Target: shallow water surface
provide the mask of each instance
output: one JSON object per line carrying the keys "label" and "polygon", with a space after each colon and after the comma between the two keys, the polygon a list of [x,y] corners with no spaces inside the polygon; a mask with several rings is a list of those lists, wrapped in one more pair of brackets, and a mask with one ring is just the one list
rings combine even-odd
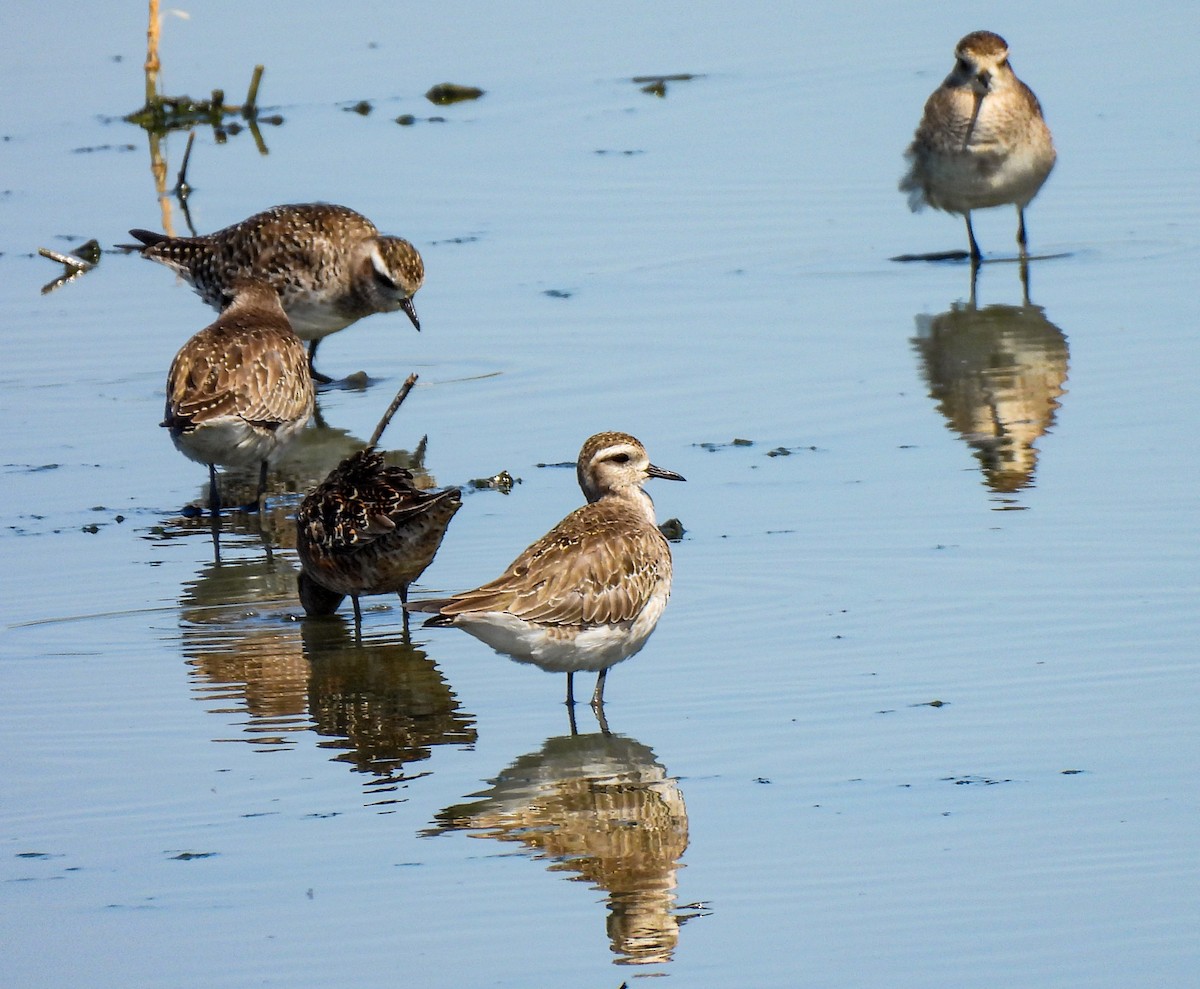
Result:
{"label": "shallow water surface", "polygon": [[[0,214],[5,614],[0,656],[0,977],[3,985],[610,986],[651,975],[689,986],[1184,986],[1197,970],[1197,580],[1194,270],[1200,238],[1200,147],[1183,108],[1200,86],[1191,9],[1178,4],[1150,19],[1117,5],[1008,11],[988,26],[943,3],[912,11],[620,4],[584,11],[522,3],[388,11],[351,1],[333,21],[323,5],[210,4],[164,17],[163,89],[238,102],[255,63],[264,63],[261,131],[197,129],[186,216],[171,192],[187,137],[158,141],[119,119],[143,100],[144,8],[107,2],[69,13],[17,2],[0,12],[8,52]],[[481,584],[582,500],[569,464],[591,432],[628,429],[688,484],[650,484],[660,518],[681,520],[672,602],[645,651],[609,675],[604,718],[563,708],[564,679],[506,661],[461,631],[406,626],[396,599],[366,598],[361,638],[350,620],[301,621],[292,515],[302,494],[366,438],[409,371],[421,376],[383,441],[427,485],[464,484],[464,503],[415,595]],[[213,230],[277,202],[344,202],[418,245],[427,265],[419,335],[402,315],[374,316],[321,344],[322,368],[368,379],[319,393],[319,414],[273,480],[268,512],[223,520],[218,560],[203,503],[207,472],[179,455],[158,427],[171,355],[213,315],[166,269],[111,250],[134,227]],[[965,246],[959,218],[909,211],[896,185],[923,100],[949,69],[959,36],[986,25],[1007,37],[1016,71],[1042,99],[1060,161],[1027,215],[1035,261],[1016,265],[1012,209],[977,213],[974,227],[987,258],[973,287],[966,264],[888,260]],[[35,255],[92,239],[108,248],[94,270],[42,295],[62,267]],[[441,81],[482,87],[481,99],[435,107],[422,94]],[[632,79],[684,73],[655,94]],[[470,484],[509,470],[512,490]]]}

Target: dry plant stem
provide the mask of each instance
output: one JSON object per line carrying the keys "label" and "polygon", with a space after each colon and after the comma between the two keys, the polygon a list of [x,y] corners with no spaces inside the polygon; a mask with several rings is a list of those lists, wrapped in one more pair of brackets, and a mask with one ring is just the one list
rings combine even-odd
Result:
{"label": "dry plant stem", "polygon": [[79,271],[86,271],[91,269],[95,265],[69,254],[64,254],[45,248],[38,248],[38,255],[60,263],[71,269]]}
{"label": "dry plant stem", "polygon": [[257,96],[264,69],[263,65],[260,64],[255,66],[247,96],[246,103],[241,109],[242,116],[247,119],[252,119],[257,113]]}
{"label": "dry plant stem", "polygon": [[395,413],[406,398],[418,379],[418,375],[411,372],[377,426],[368,443],[368,448],[375,448]]}
{"label": "dry plant stem", "polygon": [[158,0],[149,0],[149,11],[147,37],[147,55],[145,64],[146,88],[146,106],[152,106],[158,95],[158,75],[160,68],[160,63],[158,51],[161,25]]}

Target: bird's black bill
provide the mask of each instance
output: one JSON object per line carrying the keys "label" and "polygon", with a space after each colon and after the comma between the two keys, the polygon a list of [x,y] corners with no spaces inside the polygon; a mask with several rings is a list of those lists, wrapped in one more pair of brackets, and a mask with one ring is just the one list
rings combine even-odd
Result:
{"label": "bird's black bill", "polygon": [[417,331],[421,331],[420,322],[411,298],[401,300],[400,306],[410,319]]}
{"label": "bird's black bill", "polygon": [[650,477],[679,481],[686,481],[686,478],[675,472],[664,469],[652,464],[647,468],[647,475]]}

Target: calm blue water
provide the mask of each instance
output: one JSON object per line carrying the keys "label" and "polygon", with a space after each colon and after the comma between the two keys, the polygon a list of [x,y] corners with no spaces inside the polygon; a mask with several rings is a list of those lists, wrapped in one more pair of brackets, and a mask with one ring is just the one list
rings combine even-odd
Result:
{"label": "calm blue water", "polygon": [[[35,250],[125,242],[129,226],[187,228],[177,202],[157,197],[145,133],[118,119],[143,101],[144,7],[104,2],[76,12],[16,1],[0,11],[6,115],[0,130],[0,297],[4,616],[0,658],[0,982],[14,986],[597,985],[658,975],[682,986],[1184,986],[1197,970],[1197,590],[1194,262],[1200,243],[1200,150],[1187,108],[1200,88],[1192,8],[1014,9],[985,25],[947,4],[906,11],[618,4],[586,11],[523,3],[427,8],[213,3],[164,16],[163,90],[240,101],[255,63],[267,65],[259,102],[285,122],[218,141],[200,128],[189,169],[192,221],[210,231],[274,203],[321,199],[349,204],[418,245],[428,265],[418,336],[403,317],[374,317],[321,345],[326,370],[371,373],[371,388],[331,391],[264,524],[227,525],[216,565],[208,530],[180,516],[207,480],[157,429],[170,356],[212,315],[165,269],[113,252],[85,277],[42,296],[58,269]],[[626,428],[688,484],[652,486],[660,517],[681,519],[673,600],[645,651],[609,676],[606,737],[583,706],[572,737],[559,678],[508,662],[455,630],[404,630],[392,600],[372,600],[359,644],[348,626],[298,622],[289,514],[303,490],[367,435],[407,373],[421,376],[386,437],[442,485],[511,471],[519,485],[469,494],[420,590],[432,593],[480,584],[581,500],[568,462],[592,431]],[[1026,304],[1016,264],[984,264],[973,305],[964,264],[893,264],[892,255],[963,248],[959,218],[909,212],[895,182],[923,101],[949,69],[958,37],[985,26],[1009,39],[1014,67],[1044,103],[1061,158],[1027,217],[1035,253]],[[985,254],[1011,258],[1016,218],[1000,209],[974,221]],[[434,108],[422,94],[444,80],[484,88],[480,101]],[[658,98],[629,80],[658,73],[694,73]],[[169,188],[186,141],[173,133],[163,147]]]}

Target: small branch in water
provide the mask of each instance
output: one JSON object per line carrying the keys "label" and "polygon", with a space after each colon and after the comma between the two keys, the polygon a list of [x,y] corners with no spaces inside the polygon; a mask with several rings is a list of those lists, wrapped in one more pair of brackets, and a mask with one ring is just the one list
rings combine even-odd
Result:
{"label": "small branch in water", "polygon": [[410,374],[395,397],[377,426],[368,443],[368,448],[374,448],[378,443],[382,435],[396,412],[414,386],[419,377],[415,372]]}
{"label": "small branch in water", "polygon": [[86,261],[80,258],[70,254],[63,254],[54,250],[45,248],[38,248],[38,254],[43,257],[60,263],[72,269],[80,271],[87,271],[94,267],[94,263]]}
{"label": "small branch in water", "polygon": [[187,143],[174,190],[174,194],[180,199],[181,203],[185,202],[191,190],[186,180],[187,170],[195,139],[195,131],[191,130],[189,134]]}
{"label": "small branch in water", "polygon": [[100,259],[101,253],[98,241],[92,239],[75,249],[73,253],[64,254],[47,248],[38,248],[38,254],[64,266],[63,274],[41,288],[41,294],[48,294],[95,268]]}
{"label": "small branch in water", "polygon": [[258,91],[264,70],[264,66],[260,64],[255,66],[245,103],[241,110],[242,116],[248,120],[253,120],[257,115],[257,99]]}
{"label": "small branch in water", "polygon": [[146,106],[150,106],[158,95],[158,75],[161,65],[158,52],[161,27],[161,23],[158,0],[149,0],[149,12],[147,36],[147,55],[145,65]]}

